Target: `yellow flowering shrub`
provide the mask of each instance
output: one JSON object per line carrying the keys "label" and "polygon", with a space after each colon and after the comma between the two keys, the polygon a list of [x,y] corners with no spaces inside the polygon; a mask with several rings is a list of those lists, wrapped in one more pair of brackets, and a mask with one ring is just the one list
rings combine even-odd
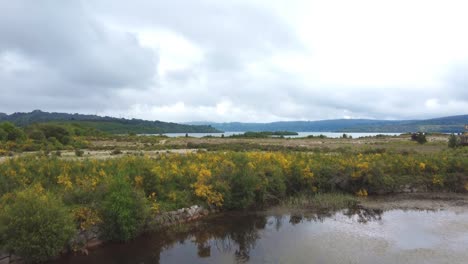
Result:
{"label": "yellow flowering shrub", "polygon": [[101,223],[102,221],[97,211],[93,209],[86,207],[79,207],[72,210],[73,215],[76,222],[81,230],[87,230]]}
{"label": "yellow flowering shrub", "polygon": [[158,210],[173,209],[200,203],[229,208],[239,208],[278,201],[289,195],[294,195],[304,191],[309,193],[334,191],[338,189],[352,193],[374,193],[398,191],[401,186],[412,185],[436,190],[467,191],[468,159],[464,150],[427,154],[418,153],[402,154],[393,152],[360,154],[333,152],[329,153],[267,152],[256,151],[242,152],[210,152],[187,154],[161,154],[157,157],[139,156],[124,156],[113,159],[101,160],[93,159],[68,160],[55,157],[34,156],[6,159],[0,163],[0,196],[38,183],[48,190],[53,190],[66,198],[65,202],[71,205],[87,206],[93,203],[99,203],[99,193],[106,190],[109,180],[121,174],[134,188],[144,192],[146,197],[156,192]]}

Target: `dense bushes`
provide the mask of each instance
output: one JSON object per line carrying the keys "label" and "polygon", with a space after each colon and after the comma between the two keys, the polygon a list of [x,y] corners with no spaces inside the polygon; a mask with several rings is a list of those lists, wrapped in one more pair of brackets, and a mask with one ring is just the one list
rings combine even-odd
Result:
{"label": "dense bushes", "polygon": [[48,139],[54,138],[60,142],[61,144],[66,145],[70,143],[71,139],[71,135],[69,131],[63,127],[58,125],[50,124],[39,124],[35,126],[33,131],[38,131],[42,132],[45,138]]}
{"label": "dense bushes", "polygon": [[39,185],[35,185],[26,189],[17,191],[9,195],[3,196],[0,211],[0,241],[1,247],[30,261],[43,261],[58,254],[65,246],[75,231],[75,226],[71,217],[68,211],[60,199],[53,194],[45,190]]}
{"label": "dense bushes", "polygon": [[108,178],[123,175],[129,184],[144,191],[146,197],[154,193],[161,209],[170,210],[201,202],[211,206],[227,208],[244,208],[266,204],[278,201],[285,197],[304,192],[312,193],[319,192],[341,191],[356,193],[364,189],[369,193],[386,193],[400,190],[404,186],[409,185],[429,190],[463,191],[468,184],[468,149],[458,149],[430,154],[381,152],[362,154],[346,153],[251,152],[202,153],[181,155],[171,154],[162,154],[154,158],[135,156],[127,156],[106,160],[66,160],[43,157],[10,159],[0,164],[0,196],[36,182],[48,189],[69,195],[71,191],[79,191],[85,196],[98,188],[108,188]]}
{"label": "dense bushes", "polygon": [[111,240],[125,241],[135,237],[141,230],[149,213],[149,204],[144,195],[143,192],[135,190],[129,182],[123,176],[117,176],[111,179],[111,182],[100,207],[103,221],[101,228],[104,238]]}
{"label": "dense bushes", "polygon": [[46,151],[66,149],[81,148],[87,147],[88,143],[82,136],[98,134],[96,135],[102,135],[102,133],[91,129],[82,127],[72,124],[57,124],[53,123],[35,124],[23,128],[17,127],[13,124],[9,122],[0,123],[0,156],[3,150],[10,151],[15,151],[19,152],[24,151],[37,151],[42,150]]}

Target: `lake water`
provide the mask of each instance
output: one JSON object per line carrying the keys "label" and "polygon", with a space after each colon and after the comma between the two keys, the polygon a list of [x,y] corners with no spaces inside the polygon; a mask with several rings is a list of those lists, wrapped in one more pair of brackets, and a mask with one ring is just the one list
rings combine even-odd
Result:
{"label": "lake water", "polygon": [[[298,135],[290,136],[285,136],[285,138],[291,138],[306,137],[310,135],[315,136],[323,135],[332,138],[337,138],[341,137],[344,133],[330,132],[298,132]],[[199,138],[207,136],[220,137],[224,134],[224,136],[230,136],[236,134],[242,134],[245,132],[226,132],[222,133],[188,133],[189,136]],[[351,137],[355,138],[371,136],[375,136],[381,134],[381,135],[396,136],[403,134],[401,133],[345,133],[349,136],[353,136]],[[167,133],[163,135],[171,137],[185,137],[186,133]]]}
{"label": "lake water", "polygon": [[93,264],[105,263],[270,263],[468,263],[468,216],[467,212],[445,211],[411,211],[393,210],[384,212],[376,210],[352,209],[324,215],[306,214],[231,213],[198,222],[175,232],[164,231],[143,236],[125,244],[107,244],[90,252],[89,256],[69,256],[63,258],[54,263],[66,264],[85,263]]}

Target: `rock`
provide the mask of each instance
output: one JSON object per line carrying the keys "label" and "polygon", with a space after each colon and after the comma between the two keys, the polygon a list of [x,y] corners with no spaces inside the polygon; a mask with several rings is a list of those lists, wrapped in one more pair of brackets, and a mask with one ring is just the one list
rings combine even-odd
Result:
{"label": "rock", "polygon": [[9,264],[10,262],[10,254],[4,253],[5,252],[0,252],[0,264]]}
{"label": "rock", "polygon": [[10,262],[10,258],[8,255],[7,257],[0,259],[0,264],[9,264]]}
{"label": "rock", "polygon": [[209,215],[209,213],[210,213],[208,209],[203,209],[201,212],[201,214],[205,216]]}
{"label": "rock", "polygon": [[103,242],[102,240],[95,238],[97,239],[92,239],[87,242],[86,247],[87,249],[96,247],[102,244]]}
{"label": "rock", "polygon": [[196,209],[191,208],[188,210],[188,214],[190,218],[191,217],[195,214],[196,210]]}
{"label": "rock", "polygon": [[402,192],[407,193],[413,192],[412,191],[412,189],[410,185],[405,185],[402,190]]}

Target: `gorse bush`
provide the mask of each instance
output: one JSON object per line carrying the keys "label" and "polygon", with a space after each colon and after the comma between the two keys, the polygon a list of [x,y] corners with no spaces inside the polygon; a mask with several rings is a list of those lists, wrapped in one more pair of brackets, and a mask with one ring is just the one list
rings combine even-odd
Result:
{"label": "gorse bush", "polygon": [[107,190],[110,178],[123,175],[126,182],[134,188],[143,191],[146,197],[154,193],[157,200],[163,210],[169,210],[200,203],[207,205],[230,209],[258,206],[277,202],[285,197],[304,192],[308,193],[342,191],[354,194],[364,189],[368,194],[379,193],[388,193],[400,190],[402,186],[409,185],[428,190],[465,191],[465,184],[468,188],[468,149],[459,148],[454,150],[428,154],[383,152],[359,154],[349,153],[248,152],[201,153],[180,155],[174,154],[163,154],[153,158],[145,157],[127,156],[105,160],[65,160],[55,157],[29,157],[9,159],[0,164],[0,194],[5,194],[34,183],[39,183],[45,188],[63,196],[67,204],[84,203],[100,203],[102,198],[97,193]]}
{"label": "gorse bush", "polygon": [[64,249],[67,243],[76,230],[71,215],[60,199],[55,195],[45,190],[39,185],[35,185],[26,189],[17,191],[3,197],[0,210],[0,239],[1,247],[8,251],[24,258],[28,261],[45,261],[51,257],[56,256]]}
{"label": "gorse bush", "polygon": [[141,230],[149,213],[149,204],[142,192],[137,190],[122,176],[117,176],[112,178],[106,193],[100,207],[103,223],[101,226],[104,238],[110,240],[125,241],[135,237]]}

